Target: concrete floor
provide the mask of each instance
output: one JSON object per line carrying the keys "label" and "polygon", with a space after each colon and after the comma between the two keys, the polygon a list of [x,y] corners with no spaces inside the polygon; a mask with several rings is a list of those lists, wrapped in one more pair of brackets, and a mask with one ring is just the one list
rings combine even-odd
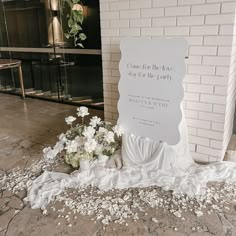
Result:
{"label": "concrete floor", "polygon": [[[78,214],[69,225],[65,219],[60,221],[60,226],[58,219],[58,213],[54,211],[54,207],[60,208],[55,204],[50,206],[45,216],[40,209],[33,210],[22,200],[26,195],[26,190],[21,191],[17,194],[1,189],[0,192],[0,236],[36,236],[40,235],[55,236],[59,235],[63,236],[67,235],[72,236],[99,236],[103,235],[110,236],[148,235],[169,236],[203,236],[212,235],[225,236],[236,236],[236,201],[229,202],[228,207],[221,212],[206,213],[208,209],[205,209],[203,216],[198,217],[191,211],[183,213],[184,218],[178,218],[165,209],[144,206],[144,211],[141,215],[140,219],[136,221],[128,220],[128,225],[121,225],[113,223],[105,226],[99,221],[95,223],[91,220],[92,216],[83,216]],[[66,115],[75,114],[75,107],[71,106],[30,99],[22,100],[16,96],[0,94],[0,174],[8,172],[15,167],[25,168],[32,160],[36,160],[42,158],[42,150],[45,146],[54,144],[56,141],[56,136],[66,129],[64,119]],[[91,111],[91,113],[101,116],[101,111]]]}

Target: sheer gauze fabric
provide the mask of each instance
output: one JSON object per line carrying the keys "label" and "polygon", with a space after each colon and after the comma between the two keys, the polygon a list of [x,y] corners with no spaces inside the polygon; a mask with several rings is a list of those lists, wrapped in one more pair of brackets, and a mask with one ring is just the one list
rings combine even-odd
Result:
{"label": "sheer gauze fabric", "polygon": [[192,196],[203,195],[206,191],[206,184],[210,181],[221,181],[232,182],[236,181],[236,163],[230,162],[222,162],[205,165],[196,164],[192,159],[188,148],[187,133],[185,119],[183,118],[179,126],[180,134],[180,141],[176,146],[171,146],[163,142],[159,142],[153,141],[147,138],[138,137],[131,134],[127,134],[123,136],[122,147],[122,153],[116,153],[118,158],[122,158],[123,164],[123,169],[105,168],[103,163],[96,161],[91,163],[89,169],[75,171],[69,175],[62,173],[45,171],[44,173],[32,182],[28,184],[28,194],[25,200],[30,202],[32,208],[43,208],[57,195],[63,192],[65,188],[76,188],[91,185],[96,186],[103,190],[108,190],[114,188],[120,189],[132,187],[136,187],[159,186],[173,191],[177,193],[183,193]]}

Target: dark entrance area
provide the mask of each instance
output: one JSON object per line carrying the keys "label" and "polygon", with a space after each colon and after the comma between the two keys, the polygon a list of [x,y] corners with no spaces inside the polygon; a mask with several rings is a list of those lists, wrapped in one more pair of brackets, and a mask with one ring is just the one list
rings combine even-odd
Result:
{"label": "dark entrance area", "polygon": [[[100,109],[103,109],[103,95],[102,72],[101,47],[100,22],[99,9],[99,2],[95,0],[84,0],[79,3],[83,10],[83,22],[81,26],[83,31],[87,38],[83,43],[83,47],[75,46],[73,38],[65,38],[65,33],[68,32],[68,16],[71,12],[71,8],[60,0],[33,0],[29,1],[19,0],[0,0],[0,58],[18,59],[22,60],[22,67],[26,96],[49,100],[74,104],[82,104]],[[6,71],[0,71],[0,91],[9,93],[18,94],[20,91],[20,87],[15,70],[10,70]]]}

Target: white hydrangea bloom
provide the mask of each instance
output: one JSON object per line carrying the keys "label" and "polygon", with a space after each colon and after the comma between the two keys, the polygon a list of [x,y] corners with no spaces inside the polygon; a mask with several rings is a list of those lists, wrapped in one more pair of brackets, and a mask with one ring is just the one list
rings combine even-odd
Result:
{"label": "white hydrangea bloom", "polygon": [[102,127],[100,127],[98,131],[98,133],[107,133],[108,131],[106,128]]}
{"label": "white hydrangea bloom", "polygon": [[77,136],[76,136],[74,140],[77,142],[77,146],[79,147],[83,145],[84,144],[84,140],[83,137]]}
{"label": "white hydrangea bloom", "polygon": [[119,125],[115,125],[113,128],[114,133],[119,137],[121,137],[124,133],[124,129],[120,126]]}
{"label": "white hydrangea bloom", "polygon": [[84,147],[84,148],[87,153],[91,153],[96,149],[97,145],[97,143],[95,139],[89,139],[89,140],[85,142]]}
{"label": "white hydrangea bloom", "polygon": [[76,119],[77,118],[73,116],[69,116],[65,118],[65,122],[69,125],[71,125]]}
{"label": "white hydrangea bloom", "polygon": [[89,108],[82,106],[78,108],[77,109],[78,112],[77,113],[78,117],[83,117],[89,115],[88,109]]}
{"label": "white hydrangea bloom", "polygon": [[43,151],[43,156],[45,160],[50,161],[54,161],[52,160],[56,157],[57,153],[50,147],[46,147],[48,148],[44,148]]}
{"label": "white hydrangea bloom", "polygon": [[101,118],[99,118],[96,116],[95,116],[90,119],[90,123],[89,123],[92,127],[96,127],[96,126],[101,124]]}
{"label": "white hydrangea bloom", "polygon": [[53,149],[55,151],[56,155],[62,151],[63,151],[64,148],[64,144],[59,141],[60,142],[57,142]]}
{"label": "white hydrangea bloom", "polygon": [[114,137],[114,133],[112,131],[108,131],[104,136],[104,140],[108,143],[115,142]]}
{"label": "white hydrangea bloom", "polygon": [[96,148],[95,153],[97,155],[101,155],[102,154],[104,150],[104,146],[102,144],[98,144]]}
{"label": "white hydrangea bloom", "polygon": [[84,137],[86,137],[88,139],[92,139],[93,138],[95,133],[95,129],[91,126],[87,126],[89,127],[85,127],[83,133],[82,133]]}
{"label": "white hydrangea bloom", "polygon": [[66,148],[68,153],[73,153],[77,152],[78,147],[78,143],[74,140],[70,141],[68,141],[67,144]]}
{"label": "white hydrangea bloom", "polygon": [[61,133],[59,137],[60,142],[63,144],[67,142],[67,139],[64,133]]}

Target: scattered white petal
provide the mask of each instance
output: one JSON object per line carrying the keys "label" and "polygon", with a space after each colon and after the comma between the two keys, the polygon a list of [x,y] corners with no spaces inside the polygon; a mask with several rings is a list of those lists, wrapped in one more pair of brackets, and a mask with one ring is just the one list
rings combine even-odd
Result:
{"label": "scattered white petal", "polygon": [[47,209],[44,209],[42,213],[43,215],[47,215],[48,212]]}
{"label": "scattered white petal", "polygon": [[152,218],[152,220],[154,223],[158,223],[158,220],[156,218]]}
{"label": "scattered white petal", "polygon": [[203,216],[203,212],[199,210],[196,210],[195,213],[197,217]]}
{"label": "scattered white petal", "polygon": [[181,218],[182,216],[180,212],[178,211],[177,211],[173,213],[176,217]]}

